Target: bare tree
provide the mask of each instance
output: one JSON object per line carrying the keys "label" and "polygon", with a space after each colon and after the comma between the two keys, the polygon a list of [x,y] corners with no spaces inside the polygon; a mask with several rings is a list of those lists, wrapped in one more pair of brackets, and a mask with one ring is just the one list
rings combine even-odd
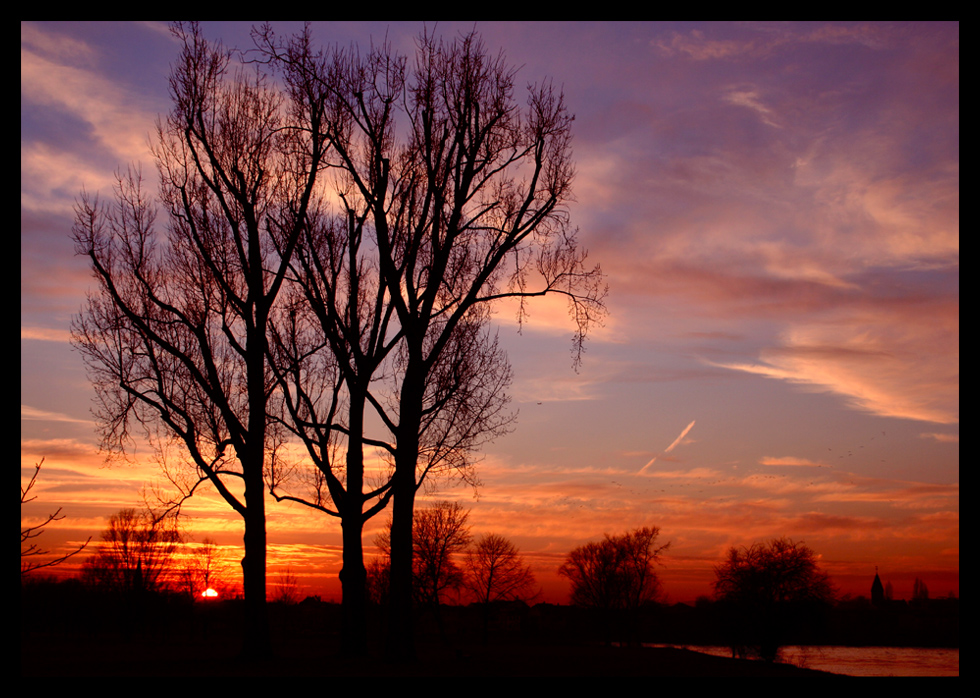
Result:
{"label": "bare tree", "polygon": [[468,547],[471,538],[467,524],[469,513],[457,502],[440,501],[426,508],[416,512],[413,535],[416,590],[418,603],[437,608],[444,599],[447,592],[460,590],[464,582],[464,574],[455,557]]}
{"label": "bare tree", "polygon": [[[519,299],[518,320],[525,321],[528,298],[556,293],[566,296],[574,320],[573,361],[577,367],[588,331],[603,317],[605,289],[599,267],[588,268],[565,207],[571,196],[570,124],[562,95],[549,83],[530,86],[526,109],[520,109],[514,95],[515,72],[501,56],[492,56],[475,33],[444,43],[426,34],[420,37],[413,67],[383,42],[364,54],[346,53],[329,76],[338,109],[334,141],[341,169],[339,197],[349,219],[370,225],[375,274],[402,333],[390,402],[371,400],[392,435],[391,452],[394,460],[390,654],[413,656],[411,620],[413,554],[412,533],[415,493],[433,466],[464,467],[475,447],[504,430],[511,420],[503,409],[509,368],[486,329],[494,304],[509,297]],[[477,392],[461,388],[465,354],[452,349],[482,343],[489,368]],[[459,410],[443,410],[454,397]]]}
{"label": "bare tree", "polygon": [[[446,635],[440,606],[449,594],[461,591],[466,583],[466,574],[456,558],[466,550],[471,538],[467,522],[469,514],[458,502],[439,501],[426,508],[416,510],[413,535],[413,604],[416,610],[431,612],[444,639]],[[391,566],[391,537],[392,523],[390,517],[387,525],[374,539],[380,553],[368,566],[368,594],[376,604],[390,602]]]}
{"label": "bare tree", "polygon": [[[65,518],[60,507],[53,513],[48,515],[42,523],[22,528],[21,571],[22,576],[39,569],[55,566],[60,564],[83,550],[91,540],[91,536],[79,547],[66,554],[42,561],[35,559],[45,557],[51,554],[49,550],[40,549],[35,542],[27,543],[42,534],[45,527],[54,522]],[[30,490],[35,486],[44,458],[35,465],[34,473],[26,486],[21,486],[21,505],[35,500],[37,496],[29,496]],[[26,542],[27,546],[23,547]]]}
{"label": "bare tree", "polygon": [[174,565],[174,557],[182,541],[174,516],[156,517],[150,511],[139,512],[134,509],[124,509],[109,517],[106,529],[101,533],[102,540],[95,553],[85,561],[82,577],[87,583],[115,593],[133,593],[156,592],[175,586],[177,581],[177,571]]}
{"label": "bare tree", "polygon": [[[254,34],[262,55],[281,68],[288,84],[327,91],[326,110],[342,173],[336,177],[341,216],[312,215],[293,261],[298,292],[295,314],[273,340],[284,402],[284,426],[303,441],[315,467],[312,496],[273,492],[279,498],[299,501],[341,519],[344,536],[344,591],[345,647],[354,651],[364,647],[363,618],[365,575],[361,537],[363,523],[387,505],[393,491],[390,475],[366,484],[363,451],[366,444],[383,449],[393,461],[404,448],[398,440],[401,378],[411,359],[387,281],[382,273],[372,201],[360,190],[372,154],[387,153],[392,105],[404,95],[404,59],[374,51],[364,62],[355,52],[312,50],[309,29],[281,43],[268,26]],[[505,410],[510,371],[502,352],[486,327],[487,311],[475,309],[454,320],[427,371],[412,449],[419,469],[413,487],[421,487],[428,473],[454,471],[473,482],[469,455],[484,441],[505,431],[512,418]],[[365,435],[366,407],[373,410],[388,433]]]}
{"label": "bare tree", "polygon": [[483,635],[485,643],[488,636],[491,604],[498,601],[528,601],[537,594],[535,577],[530,567],[526,564],[517,547],[509,540],[497,534],[485,534],[467,551],[466,564],[466,585],[476,599],[483,607]]}
{"label": "bare tree", "polygon": [[467,553],[466,564],[466,584],[478,602],[484,604],[506,600],[528,600],[537,594],[535,578],[530,566],[526,564],[517,547],[509,540],[497,534],[486,534],[479,539]]}
{"label": "bare tree", "polygon": [[281,436],[271,427],[267,407],[276,382],[267,364],[267,334],[271,317],[310,207],[329,144],[322,126],[323,110],[316,94],[277,89],[257,67],[232,69],[230,52],[205,40],[196,24],[172,29],[183,46],[170,78],[174,110],[158,126],[155,152],[161,181],[160,202],[168,222],[165,232],[155,229],[156,209],[145,196],[137,173],[119,177],[114,204],[108,207],[84,195],[77,208],[74,236],[78,253],[88,257],[99,287],[73,325],[73,344],[82,351],[97,395],[104,450],[124,454],[138,429],[157,444],[180,443],[193,469],[169,473],[186,498],[203,482],[209,482],[244,521],[245,654],[263,656],[270,652],[266,598],[265,487]]}
{"label": "bare tree", "polygon": [[916,603],[924,603],[928,601],[929,597],[929,592],[927,586],[920,578],[916,577],[913,584],[912,601]]}
{"label": "bare tree", "polygon": [[280,571],[276,580],[273,600],[278,603],[286,605],[293,605],[300,601],[300,595],[298,581],[294,572],[291,567],[287,567]]}
{"label": "bare tree", "polygon": [[835,591],[828,575],[818,567],[816,553],[802,542],[795,543],[784,537],[764,543],[756,543],[746,548],[730,547],[726,561],[715,568],[715,597],[732,609],[733,649],[736,645],[752,647],[765,661],[774,661],[790,625],[801,621],[802,617],[834,599]]}
{"label": "bare tree", "polygon": [[602,609],[636,609],[649,602],[655,600],[661,589],[654,565],[668,548],[670,543],[657,547],[656,543],[659,535],[659,527],[643,527],[619,536],[606,535],[602,541],[589,543],[572,550],[559,570],[560,575],[570,580],[572,584],[572,602],[577,605]]}
{"label": "bare tree", "polygon": [[220,595],[225,591],[227,570],[222,557],[221,549],[214,539],[207,537],[200,544],[194,548],[190,566],[191,586],[190,593],[195,596],[199,596],[210,590]]}
{"label": "bare tree", "polygon": [[[366,651],[366,572],[363,560],[362,525],[386,506],[391,497],[390,478],[381,477],[375,482],[366,480],[364,445],[390,446],[365,435],[365,411],[371,403],[370,389],[400,338],[400,330],[392,325],[393,310],[386,300],[386,290],[371,270],[377,265],[365,241],[365,214],[345,201],[341,184],[339,200],[344,213],[334,216],[321,207],[310,211],[293,260],[288,320],[270,327],[271,365],[279,383],[281,426],[301,442],[313,466],[312,475],[298,478],[306,486],[297,492],[296,480],[277,482],[271,493],[279,500],[296,501],[340,519],[343,534],[342,603],[342,647],[347,654],[360,654]],[[343,51],[314,50],[309,27],[281,43],[267,24],[252,33],[260,55],[280,71],[289,89],[318,96],[330,139],[343,138],[347,114],[340,98],[339,69],[346,59]]]}
{"label": "bare tree", "polygon": [[598,610],[602,616],[607,643],[612,640],[613,621],[620,617],[630,624],[627,633],[634,640],[636,611],[657,598],[660,593],[660,583],[654,567],[670,543],[657,547],[659,527],[641,527],[620,536],[606,535],[602,541],[589,543],[572,550],[558,571],[559,575],[569,579],[572,585],[571,599],[573,604]]}

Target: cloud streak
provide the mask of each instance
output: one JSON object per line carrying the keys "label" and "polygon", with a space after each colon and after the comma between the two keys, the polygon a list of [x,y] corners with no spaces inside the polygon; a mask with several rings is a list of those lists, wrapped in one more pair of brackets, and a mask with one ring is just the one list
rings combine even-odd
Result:
{"label": "cloud streak", "polygon": [[653,465],[657,458],[672,451],[677,445],[679,445],[691,430],[695,424],[695,420],[692,420],[679,435],[664,451],[653,458],[645,465],[640,470],[637,474],[642,475],[646,472],[649,467]]}

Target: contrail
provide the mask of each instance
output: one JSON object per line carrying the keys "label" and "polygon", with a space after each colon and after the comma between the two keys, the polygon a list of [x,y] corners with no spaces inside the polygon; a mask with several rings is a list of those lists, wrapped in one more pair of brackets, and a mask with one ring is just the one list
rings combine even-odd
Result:
{"label": "contrail", "polygon": [[[669,453],[680,443],[693,427],[696,420],[693,420],[670,445],[665,449],[663,453]],[[643,474],[656,460],[660,454],[657,455],[645,465],[637,474]]]}
{"label": "contrail", "polygon": [[668,453],[674,449],[678,444],[689,432],[695,424],[695,420],[692,421],[681,433],[669,447],[663,452]]}

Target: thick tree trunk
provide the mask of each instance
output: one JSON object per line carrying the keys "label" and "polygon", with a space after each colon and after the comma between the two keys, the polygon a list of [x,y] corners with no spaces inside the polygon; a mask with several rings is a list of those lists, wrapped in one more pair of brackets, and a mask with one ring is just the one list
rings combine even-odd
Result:
{"label": "thick tree trunk", "polygon": [[396,460],[396,468],[393,503],[391,538],[391,564],[389,621],[386,654],[390,661],[410,661],[415,659],[413,611],[413,548],[412,527],[414,516],[415,476],[415,458],[411,459],[410,467],[400,462],[400,456]]}
{"label": "thick tree trunk", "polygon": [[247,381],[249,402],[248,429],[244,452],[238,454],[242,466],[245,488],[244,535],[243,582],[245,601],[245,634],[242,655],[244,659],[258,659],[271,657],[272,653],[267,604],[267,545],[264,472],[266,427],[265,390],[265,314],[260,310],[257,314],[256,326],[249,331],[247,341]]}
{"label": "thick tree trunk", "polygon": [[363,415],[365,395],[362,390],[351,391],[351,401],[349,411],[349,432],[346,462],[347,476],[347,487],[342,508],[343,550],[343,566],[340,576],[342,587],[342,653],[349,655],[364,655],[367,649],[366,614],[366,571],[364,566],[362,533],[363,529]]}
{"label": "thick tree trunk", "polygon": [[343,565],[340,575],[342,587],[342,654],[357,656],[366,654],[367,648],[366,613],[366,570],[363,562],[362,523],[352,517],[345,517],[342,523],[343,529]]}
{"label": "thick tree trunk", "polygon": [[389,659],[395,661],[410,661],[416,658],[414,638],[413,607],[413,539],[414,503],[417,486],[416,473],[419,449],[423,379],[411,360],[406,370],[402,388],[393,491],[393,505],[391,539],[390,613],[386,653]]}
{"label": "thick tree trunk", "polygon": [[246,483],[245,497],[247,504],[244,518],[245,528],[244,541],[245,555],[242,561],[245,604],[245,634],[243,640],[242,655],[243,659],[263,659],[271,656],[272,652],[269,628],[266,588],[266,542],[264,489],[260,471],[259,483],[251,482]]}

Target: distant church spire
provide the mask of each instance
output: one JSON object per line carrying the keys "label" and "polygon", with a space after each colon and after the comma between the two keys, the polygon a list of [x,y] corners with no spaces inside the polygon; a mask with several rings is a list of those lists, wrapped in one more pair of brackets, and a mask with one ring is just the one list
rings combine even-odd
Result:
{"label": "distant church spire", "polygon": [[878,567],[875,565],[875,576],[871,588],[871,601],[874,606],[882,606],[884,599],[884,589],[878,573]]}

